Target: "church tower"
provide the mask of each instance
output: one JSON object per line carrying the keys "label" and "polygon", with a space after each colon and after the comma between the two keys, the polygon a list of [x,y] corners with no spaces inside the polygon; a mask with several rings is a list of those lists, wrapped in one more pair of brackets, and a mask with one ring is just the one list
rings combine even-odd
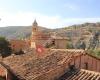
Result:
{"label": "church tower", "polygon": [[36,21],[36,19],[35,19],[32,25],[32,33],[34,33],[38,32],[38,25]]}
{"label": "church tower", "polygon": [[38,24],[36,20],[37,19],[35,19],[32,25],[32,29],[31,40],[31,48],[36,48],[36,42],[38,31]]}

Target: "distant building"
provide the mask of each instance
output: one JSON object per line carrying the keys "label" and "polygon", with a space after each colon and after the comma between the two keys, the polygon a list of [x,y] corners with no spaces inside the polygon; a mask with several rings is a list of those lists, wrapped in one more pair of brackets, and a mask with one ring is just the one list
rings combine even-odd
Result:
{"label": "distant building", "polygon": [[37,20],[35,20],[32,25],[32,29],[31,40],[31,48],[35,48],[37,44],[38,45],[42,45],[45,46],[47,42],[48,44],[52,43],[53,40],[55,47],[56,48],[61,49],[65,49],[66,47],[67,42],[68,38],[64,37],[56,36],[55,34],[53,35],[49,34],[51,33],[46,33],[39,30],[38,23],[35,21]]}
{"label": "distant building", "polygon": [[30,41],[28,40],[10,40],[11,48],[15,51],[23,50],[29,48],[30,46]]}
{"label": "distant building", "polygon": [[37,45],[40,45],[46,47],[47,44],[51,45],[53,42],[54,48],[59,49],[66,49],[66,47],[68,39],[67,37],[59,36],[61,35],[56,35],[56,33],[51,34],[51,33],[44,31],[40,30],[40,26],[39,28],[37,21],[35,19],[32,25],[32,30],[30,38],[25,40],[10,40],[10,42],[12,49],[16,51],[22,50],[25,49],[23,50],[30,48],[32,49],[33,47],[35,49]]}
{"label": "distant building", "polygon": [[45,33],[39,30],[38,23],[36,21],[35,19],[32,25],[32,29],[31,40],[30,44],[31,42],[31,48],[35,48],[37,44],[38,45],[43,45],[47,39],[48,40],[50,38],[50,34],[48,33],[45,34]]}

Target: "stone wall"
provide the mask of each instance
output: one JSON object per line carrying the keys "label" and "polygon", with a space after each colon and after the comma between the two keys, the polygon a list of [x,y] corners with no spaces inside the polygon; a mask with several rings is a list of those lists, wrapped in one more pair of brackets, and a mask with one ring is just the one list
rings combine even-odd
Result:
{"label": "stone wall", "polygon": [[67,41],[67,39],[55,39],[55,45],[56,49],[66,49]]}

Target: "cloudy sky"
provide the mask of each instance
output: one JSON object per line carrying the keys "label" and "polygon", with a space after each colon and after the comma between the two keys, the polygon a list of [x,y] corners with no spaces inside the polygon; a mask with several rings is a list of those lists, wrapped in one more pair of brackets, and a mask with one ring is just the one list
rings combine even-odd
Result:
{"label": "cloudy sky", "polygon": [[0,27],[11,26],[24,26],[31,25],[35,18],[40,26],[43,26],[49,28],[57,28],[66,26],[76,24],[80,24],[86,22],[100,22],[100,0],[0,0],[0,19],[1,17],[0,23]]}

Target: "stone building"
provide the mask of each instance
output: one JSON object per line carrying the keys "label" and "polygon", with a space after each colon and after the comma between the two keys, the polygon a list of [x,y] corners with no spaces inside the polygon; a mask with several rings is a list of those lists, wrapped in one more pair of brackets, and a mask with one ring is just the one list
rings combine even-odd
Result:
{"label": "stone building", "polygon": [[66,37],[55,36],[54,38],[53,36],[53,39],[55,43],[55,48],[58,49],[66,49],[67,41],[68,43],[68,38]]}
{"label": "stone building", "polygon": [[15,54],[20,52],[21,50],[23,52],[24,50],[25,54],[27,50],[28,51],[30,47],[30,40],[15,40],[13,39],[9,41],[10,43],[10,45],[12,49],[12,53],[14,53]]}
{"label": "stone building", "polygon": [[35,46],[38,45],[43,45],[45,42],[46,41],[50,38],[50,34],[48,33],[45,34],[45,33],[39,30],[39,27],[37,22],[36,21],[35,19],[32,25],[32,31],[31,38],[30,42],[31,40],[30,44],[31,43],[30,47],[33,48],[37,47]]}
{"label": "stone building", "polygon": [[66,49],[66,46],[68,38],[59,36],[54,35],[56,34],[51,35],[50,33],[46,33],[39,30],[38,23],[35,21],[37,20],[35,20],[32,25],[32,29],[31,40],[31,48],[35,48],[37,46],[35,45],[40,45],[45,46],[47,43],[50,44],[53,42],[54,42],[54,45],[56,49]]}
{"label": "stone building", "polygon": [[12,49],[16,50],[17,51],[21,50],[20,49],[24,50],[22,49],[32,48],[30,49],[34,48],[35,49],[37,45],[42,45],[40,46],[46,47],[47,44],[51,45],[53,42],[54,48],[59,49],[66,49],[66,46],[68,39],[67,37],[63,37],[59,35],[55,35],[54,33],[46,32],[47,31],[42,31],[38,25],[37,21],[35,19],[32,25],[32,30],[30,38],[26,40],[10,40],[10,42]]}

